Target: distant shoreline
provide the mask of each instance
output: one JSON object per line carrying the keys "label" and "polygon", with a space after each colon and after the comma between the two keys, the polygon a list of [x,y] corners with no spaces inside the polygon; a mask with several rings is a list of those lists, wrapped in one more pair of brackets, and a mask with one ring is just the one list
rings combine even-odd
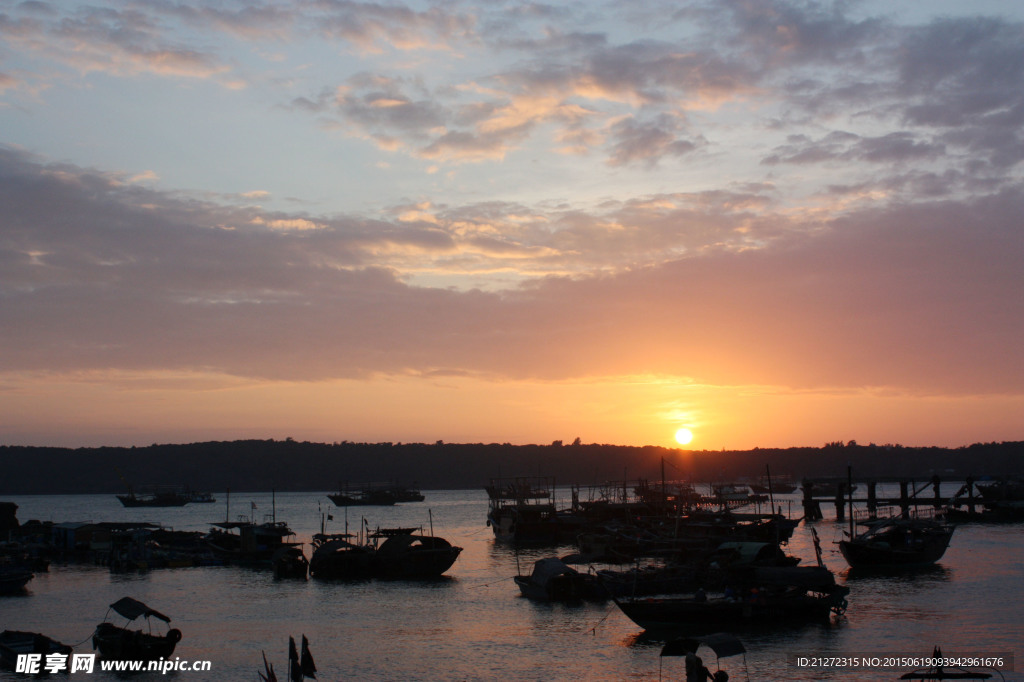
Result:
{"label": "distant shoreline", "polygon": [[204,491],[321,491],[374,482],[398,482],[430,490],[483,488],[491,478],[522,476],[553,477],[558,485],[595,485],[608,481],[660,479],[663,465],[666,478],[699,481],[726,481],[763,476],[769,466],[773,475],[800,477],[845,476],[849,464],[856,477],[908,477],[919,481],[939,474],[943,479],[1024,474],[1024,442],[980,443],[959,448],[915,447],[833,442],[820,447],[764,448],[740,451],[699,451],[650,446],[625,446],[583,443],[538,445],[426,443],[311,443],[288,439],[224,441],[127,447],[68,448],[0,445],[0,495],[122,493],[128,486],[177,485]]}

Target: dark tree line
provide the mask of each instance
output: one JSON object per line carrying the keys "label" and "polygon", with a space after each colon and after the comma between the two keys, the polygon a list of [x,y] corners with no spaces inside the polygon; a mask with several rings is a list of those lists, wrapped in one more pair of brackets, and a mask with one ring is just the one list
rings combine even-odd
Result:
{"label": "dark tree line", "polygon": [[482,488],[492,478],[520,476],[553,476],[558,484],[596,485],[607,481],[644,479],[655,481],[664,473],[666,478],[711,482],[763,476],[767,464],[775,475],[806,476],[845,476],[847,464],[860,476],[951,477],[1015,474],[1024,473],[1024,442],[981,443],[961,448],[917,447],[832,442],[820,447],[764,448],[742,451],[692,451],[651,446],[640,447],[583,443],[577,438],[570,446],[558,441],[548,445],[421,443],[319,443],[282,440],[217,441],[183,444],[156,444],[146,447],[59,448],[0,445],[0,495],[64,493],[112,493],[125,491],[126,486],[175,485],[210,491],[300,490],[319,491],[374,482],[414,483],[425,489]]}

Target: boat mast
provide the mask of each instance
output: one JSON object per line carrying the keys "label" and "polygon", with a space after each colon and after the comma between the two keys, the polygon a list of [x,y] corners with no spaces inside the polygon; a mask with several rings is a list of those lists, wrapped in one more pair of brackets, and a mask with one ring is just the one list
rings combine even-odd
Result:
{"label": "boat mast", "polygon": [[661,473],[662,511],[667,503],[666,485],[665,474],[665,462],[664,457],[661,457]]}
{"label": "boat mast", "polygon": [[849,503],[850,529],[850,537],[852,541],[855,536],[854,530],[855,526],[854,517],[853,489],[852,482],[852,467],[848,463],[847,490]]}

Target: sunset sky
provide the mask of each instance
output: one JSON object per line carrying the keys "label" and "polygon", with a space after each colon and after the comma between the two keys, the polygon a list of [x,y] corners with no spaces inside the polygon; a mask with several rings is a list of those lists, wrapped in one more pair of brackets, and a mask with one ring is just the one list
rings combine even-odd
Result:
{"label": "sunset sky", "polygon": [[267,438],[325,441],[595,443],[674,446],[677,428],[693,431],[692,449],[817,446],[833,440],[948,446],[1024,438],[1024,4],[1016,0],[903,2],[724,0],[653,2],[418,2],[146,0],[0,1],[0,444],[86,446]]}

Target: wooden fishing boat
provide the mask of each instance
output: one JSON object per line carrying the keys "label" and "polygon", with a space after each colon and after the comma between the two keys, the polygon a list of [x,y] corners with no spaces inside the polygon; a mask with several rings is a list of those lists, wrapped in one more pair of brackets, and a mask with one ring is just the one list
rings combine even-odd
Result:
{"label": "wooden fishing boat", "polygon": [[453,565],[462,551],[461,547],[454,546],[444,538],[422,534],[422,529],[410,528],[392,528],[388,529],[378,529],[369,537],[374,544],[374,576],[389,579],[427,579],[439,577]]}
{"label": "wooden fishing boat", "polygon": [[374,551],[372,547],[354,543],[349,540],[355,536],[347,533],[337,534],[320,533],[313,536],[313,551],[310,561],[310,575],[314,578],[332,580],[365,580],[374,576]]}
{"label": "wooden fishing boat", "polygon": [[613,598],[624,614],[645,630],[679,630],[720,628],[733,629],[751,625],[799,622],[826,621],[832,613],[839,614],[845,611],[848,588],[835,583],[834,576],[825,568],[812,566],[796,567],[763,567],[752,569],[744,586],[736,589],[729,588],[722,592],[707,593],[699,589],[689,593],[649,597]]}
{"label": "wooden fishing boat", "polygon": [[42,655],[44,660],[49,654],[56,654],[69,655],[73,648],[39,633],[5,630],[0,635],[0,667],[15,670],[19,655],[36,654]]}
{"label": "wooden fishing boat", "polygon": [[524,597],[539,601],[553,601],[568,602],[586,599],[607,599],[608,593],[597,580],[596,576],[581,573],[556,557],[547,557],[535,561],[531,574],[527,576],[521,575],[514,576],[514,581]]}
{"label": "wooden fishing boat", "polygon": [[943,556],[951,540],[955,526],[932,519],[895,517],[871,522],[867,531],[839,542],[841,553],[852,568],[869,568],[916,567],[932,565]]}

